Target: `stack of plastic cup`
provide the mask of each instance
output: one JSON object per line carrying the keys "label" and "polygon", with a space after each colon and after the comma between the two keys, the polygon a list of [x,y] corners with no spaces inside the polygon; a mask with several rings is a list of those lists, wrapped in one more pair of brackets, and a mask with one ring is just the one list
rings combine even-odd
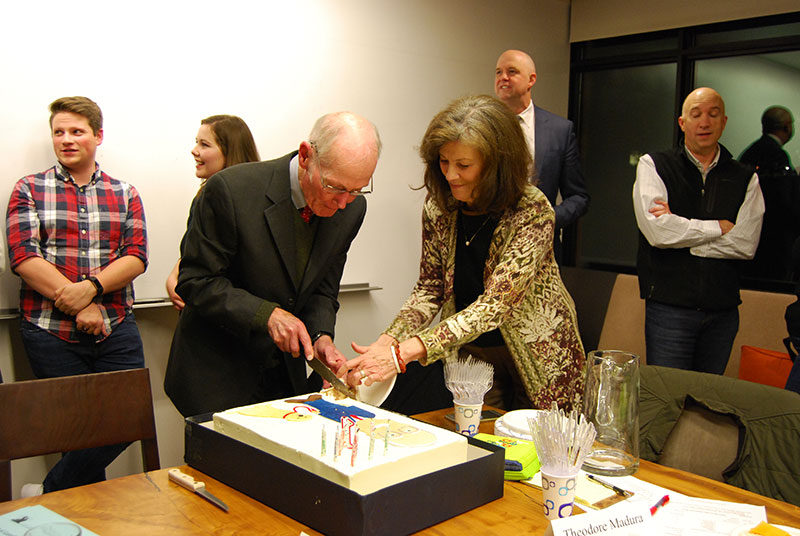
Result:
{"label": "stack of plastic cup", "polygon": [[539,412],[528,420],[531,433],[541,465],[544,514],[550,520],[571,516],[578,474],[586,456],[590,454],[596,434],[594,425],[574,410],[568,416],[553,403],[552,409]]}
{"label": "stack of plastic cup", "polygon": [[453,395],[455,415],[456,431],[464,435],[472,436],[478,433],[483,404],[483,398],[486,392],[491,388],[493,375],[493,368],[491,364],[478,360],[469,356],[465,359],[461,358],[447,360],[444,365],[445,384]]}

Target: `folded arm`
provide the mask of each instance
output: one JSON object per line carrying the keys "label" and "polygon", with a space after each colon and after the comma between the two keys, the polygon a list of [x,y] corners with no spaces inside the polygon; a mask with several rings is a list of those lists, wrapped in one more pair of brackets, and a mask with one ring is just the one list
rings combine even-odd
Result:
{"label": "folded arm", "polygon": [[668,197],[666,187],[658,175],[652,158],[647,154],[640,158],[637,168],[637,174],[633,189],[633,206],[638,227],[651,246],[661,248],[683,248],[701,245],[721,236],[723,229],[718,221],[712,220],[689,219],[672,213],[668,210]]}

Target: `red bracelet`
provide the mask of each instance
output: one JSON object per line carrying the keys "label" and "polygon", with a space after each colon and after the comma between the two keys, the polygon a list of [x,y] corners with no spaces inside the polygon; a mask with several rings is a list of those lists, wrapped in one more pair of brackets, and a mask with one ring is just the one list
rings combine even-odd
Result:
{"label": "red bracelet", "polygon": [[400,347],[399,343],[394,343],[392,346],[392,351],[393,357],[395,357],[397,361],[398,366],[401,374],[406,372],[406,365],[402,358],[400,354]]}

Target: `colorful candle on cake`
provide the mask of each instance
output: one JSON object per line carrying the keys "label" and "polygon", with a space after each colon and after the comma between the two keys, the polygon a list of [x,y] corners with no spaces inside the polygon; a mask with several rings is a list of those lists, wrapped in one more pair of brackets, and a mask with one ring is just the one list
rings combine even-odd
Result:
{"label": "colorful candle on cake", "polygon": [[356,435],[353,440],[352,452],[351,459],[351,467],[354,467],[356,458],[357,457],[358,443],[358,436]]}
{"label": "colorful candle on cake", "polygon": [[375,439],[375,427],[374,422],[371,423],[370,432],[370,438],[368,455],[368,459],[371,460],[373,459]]}

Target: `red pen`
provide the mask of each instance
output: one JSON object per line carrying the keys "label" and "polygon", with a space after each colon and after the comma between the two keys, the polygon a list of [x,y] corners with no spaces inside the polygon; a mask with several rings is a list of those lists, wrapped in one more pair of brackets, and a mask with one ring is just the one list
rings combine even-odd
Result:
{"label": "red pen", "polygon": [[658,510],[668,503],[670,499],[668,494],[662,497],[662,498],[658,500],[656,504],[651,507],[650,510],[651,516],[655,514]]}

